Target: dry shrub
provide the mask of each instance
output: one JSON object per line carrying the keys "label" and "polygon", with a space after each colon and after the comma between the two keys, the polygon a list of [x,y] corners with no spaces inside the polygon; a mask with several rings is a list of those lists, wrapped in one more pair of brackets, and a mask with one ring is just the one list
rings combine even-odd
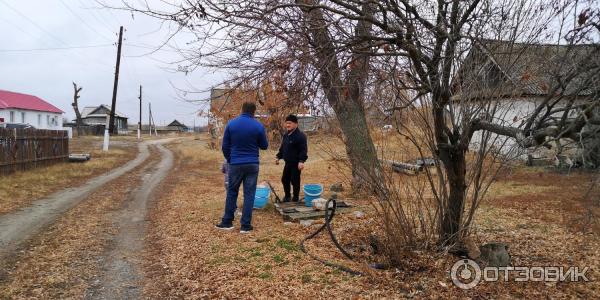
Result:
{"label": "dry shrub", "polygon": [[[432,130],[431,109],[426,106],[409,109],[401,114],[391,130],[377,127],[371,127],[372,137],[377,149],[379,158],[383,161],[383,183],[376,174],[370,174],[364,179],[377,189],[376,196],[370,195],[382,229],[386,254],[392,264],[402,264],[407,256],[413,256],[416,250],[434,251],[447,250],[461,245],[445,243],[442,233],[442,219],[448,214],[449,200],[449,187],[448,174],[436,155],[436,145]],[[483,135],[481,145],[474,151],[466,152],[466,191],[460,219],[459,242],[471,233],[471,227],[476,211],[495,177],[502,168],[508,166],[510,162],[511,151],[502,151],[505,141],[495,136]],[[391,161],[415,164],[417,160],[431,159],[434,164],[413,175],[395,173],[387,162]]]}

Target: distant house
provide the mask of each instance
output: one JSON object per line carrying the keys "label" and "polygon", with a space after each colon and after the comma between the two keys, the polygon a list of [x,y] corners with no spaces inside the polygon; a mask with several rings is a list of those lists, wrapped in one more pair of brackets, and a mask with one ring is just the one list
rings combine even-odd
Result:
{"label": "distant house", "polygon": [[[152,126],[152,134],[156,133],[160,135],[165,134],[177,134],[183,132],[191,132],[192,128],[187,128],[186,131],[182,131],[182,127],[178,126]],[[141,133],[144,135],[145,134],[149,134],[150,132],[150,126],[146,124],[143,124]],[[138,127],[137,123],[136,125],[129,125],[129,130],[132,131],[137,131]]]}
{"label": "distant house", "polygon": [[[101,105],[99,106],[89,106],[84,108],[81,112],[82,120],[84,124],[89,125],[100,125],[105,126],[107,122],[107,117],[110,116],[111,111],[111,107],[107,105]],[[118,134],[128,134],[128,127],[127,122],[128,118],[123,114],[115,110],[115,128]]]}
{"label": "distant house", "polygon": [[28,124],[39,129],[63,130],[63,121],[62,117],[63,111],[46,101],[36,96],[8,91],[0,90],[0,123],[19,123]]}
{"label": "distant house", "polygon": [[298,126],[302,132],[315,132],[319,130],[328,128],[328,123],[327,125],[325,117],[316,116],[309,114],[297,114],[298,122]]}
{"label": "distant house", "polygon": [[[453,100],[469,101],[493,99],[502,99],[513,104],[514,111],[503,119],[507,121],[519,122],[533,110],[541,100],[548,96],[552,88],[559,83],[557,79],[574,70],[577,66],[586,56],[591,55],[598,45],[556,45],[526,44],[490,40],[475,45],[458,71],[453,83],[455,87]],[[564,98],[573,97],[586,99],[593,95],[594,86],[585,86],[591,82],[583,80],[591,75],[580,72],[564,86]]]}
{"label": "distant house", "polygon": [[[234,89],[226,88],[212,88],[210,95],[210,106],[209,123],[212,128],[220,129],[224,126],[225,120],[218,116],[223,116],[223,111],[227,111],[226,110],[227,105],[231,105],[231,94]],[[234,114],[229,114],[224,116],[227,119],[230,119],[234,117]]]}
{"label": "distant house", "polygon": [[[451,99],[459,106],[463,103],[472,104],[482,101],[492,101],[500,105],[500,109],[494,116],[494,122],[504,125],[519,127],[534,111],[559,83],[558,79],[581,68],[579,64],[588,56],[596,58],[595,64],[600,64],[599,55],[594,53],[599,45],[549,45],[516,43],[504,41],[488,40],[474,45],[458,72],[453,81],[454,95]],[[574,79],[563,83],[563,99],[573,99],[577,101],[589,101],[590,97],[597,97],[593,92],[595,88],[587,78],[592,78],[589,70],[594,70],[590,67],[588,71],[575,72]],[[473,140],[475,144],[481,139],[481,132],[474,134]],[[508,140],[506,145],[514,145],[514,141]],[[563,105],[560,101],[556,107]]]}
{"label": "distant house", "polygon": [[179,131],[183,132],[187,132],[190,130],[186,125],[182,123],[177,120],[175,120],[166,126],[169,127],[173,127],[178,128]]}
{"label": "distant house", "polygon": [[381,107],[380,107],[375,103],[369,102],[365,104],[365,116],[368,122],[373,125],[380,127],[390,123],[391,121],[389,114],[386,114]]}

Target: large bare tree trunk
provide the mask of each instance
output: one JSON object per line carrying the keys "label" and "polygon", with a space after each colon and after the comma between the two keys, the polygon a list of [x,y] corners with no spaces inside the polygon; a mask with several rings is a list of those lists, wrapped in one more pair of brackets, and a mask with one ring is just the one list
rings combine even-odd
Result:
{"label": "large bare tree trunk", "polygon": [[466,167],[465,152],[460,150],[448,149],[440,149],[440,153],[447,175],[449,190],[448,198],[441,221],[441,234],[440,238],[441,245],[452,245],[461,239],[461,225],[463,214],[466,189],[465,179]]}
{"label": "large bare tree trunk", "polygon": [[[341,69],[336,55],[336,51],[328,30],[326,22],[320,9],[311,7],[315,5],[314,0],[297,0],[302,9],[309,32],[311,43],[315,51],[316,61],[320,76],[320,81],[328,101],[335,112],[345,139],[346,152],[352,165],[353,185],[354,189],[366,187],[373,191],[380,191],[378,186],[374,186],[373,183],[381,183],[381,168],[373,141],[370,135],[363,105],[364,87],[368,76],[370,57],[367,53],[355,53],[352,57],[352,61],[349,72],[345,80],[342,80]],[[371,29],[371,24],[364,21],[359,21],[356,28],[356,36],[366,35]],[[371,7],[365,3],[363,10],[369,16],[372,12]]]}
{"label": "large bare tree trunk", "polygon": [[461,238],[462,223],[466,191],[466,151],[468,148],[468,141],[471,139],[466,139],[460,134],[450,131],[445,123],[446,121],[446,114],[445,107],[449,100],[449,96],[437,89],[431,94],[434,98],[433,114],[435,139],[436,139],[437,154],[442,163],[445,170],[449,190],[447,199],[444,203],[441,212],[440,237],[440,245],[445,246],[452,246],[459,242]]}

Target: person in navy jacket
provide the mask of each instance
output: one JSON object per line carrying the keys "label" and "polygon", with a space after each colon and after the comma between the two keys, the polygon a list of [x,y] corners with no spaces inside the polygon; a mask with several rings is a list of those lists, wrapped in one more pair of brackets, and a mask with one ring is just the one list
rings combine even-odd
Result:
{"label": "person in navy jacket", "polygon": [[222,152],[229,166],[228,174],[229,178],[224,214],[221,221],[216,227],[225,230],[229,230],[233,229],[233,225],[234,215],[237,208],[237,201],[240,185],[243,184],[244,198],[241,222],[241,233],[246,233],[254,230],[251,224],[252,218],[252,210],[254,205],[255,195],[259,170],[259,149],[266,150],[268,147],[268,142],[264,126],[254,118],[256,106],[253,102],[245,102],[242,106],[242,112],[240,116],[230,121],[227,125],[224,132],[222,144]]}
{"label": "person in navy jacket", "polygon": [[[280,158],[284,160],[285,164],[282,177],[282,182],[285,194],[283,202],[287,202],[291,201],[295,202],[299,201],[301,178],[301,172],[304,168],[304,162],[308,159],[307,152],[307,140],[306,136],[298,127],[298,120],[296,115],[290,115],[286,118],[285,125],[287,132],[283,138],[279,151],[276,156],[276,163],[278,166]],[[291,192],[290,184],[293,188],[293,195]]]}

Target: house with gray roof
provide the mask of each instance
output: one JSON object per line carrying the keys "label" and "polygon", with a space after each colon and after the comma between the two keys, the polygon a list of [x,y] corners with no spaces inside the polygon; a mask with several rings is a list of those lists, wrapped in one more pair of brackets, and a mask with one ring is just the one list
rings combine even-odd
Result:
{"label": "house with gray roof", "polygon": [[[90,106],[83,108],[81,114],[83,123],[87,125],[94,126],[99,126],[97,125],[105,126],[107,123],[107,119],[110,115],[111,107],[103,104],[99,106]],[[118,134],[129,134],[127,122],[128,118],[123,114],[115,110],[115,128]]]}
{"label": "house with gray roof", "polygon": [[[481,113],[476,110],[478,102],[497,104],[492,121],[506,126],[521,127],[540,104],[550,97],[557,113],[550,115],[551,118],[561,118],[564,114],[558,110],[567,104],[576,105],[600,100],[600,91],[599,87],[600,75],[597,70],[600,65],[600,45],[594,44],[568,45],[519,43],[495,40],[476,41],[453,79],[453,94],[452,99],[455,109],[470,109],[475,113]],[[475,144],[481,137],[480,131],[471,139]],[[501,139],[501,142],[507,142],[506,146],[514,145],[514,141]],[[576,112],[572,111],[568,118],[576,117]]]}

